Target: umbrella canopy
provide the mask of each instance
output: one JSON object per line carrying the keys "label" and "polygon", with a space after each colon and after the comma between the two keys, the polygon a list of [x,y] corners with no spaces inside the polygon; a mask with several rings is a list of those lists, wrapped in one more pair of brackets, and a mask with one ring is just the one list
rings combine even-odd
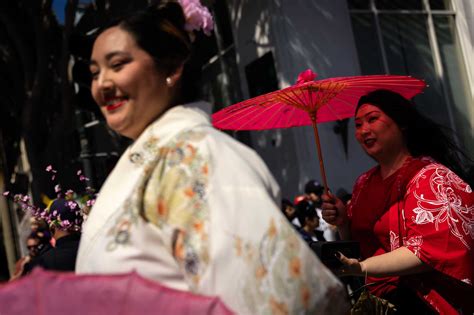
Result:
{"label": "umbrella canopy", "polygon": [[220,129],[239,130],[259,130],[311,125],[313,115],[318,123],[340,120],[354,116],[355,108],[360,97],[370,92],[380,89],[386,89],[396,92],[409,99],[421,92],[426,87],[426,83],[422,80],[408,76],[392,75],[378,75],[339,77],[313,81],[316,76],[311,70],[306,70],[300,74],[296,84],[287,88],[249,99],[225,108],[212,115],[213,126]]}
{"label": "umbrella canopy", "polygon": [[216,297],[199,296],[188,292],[168,288],[150,280],[144,279],[136,273],[130,273],[122,275],[75,275],[71,273],[58,273],[45,271],[38,268],[29,275],[21,279],[9,283],[0,287],[0,314],[65,314],[69,315],[90,314],[222,314],[234,314]]}
{"label": "umbrella canopy", "polygon": [[300,73],[296,84],[287,88],[252,98],[230,106],[212,115],[212,123],[216,128],[234,130],[259,130],[279,128],[286,128],[298,126],[312,125],[314,130],[320,164],[321,173],[326,191],[327,185],[317,127],[317,123],[340,120],[354,116],[356,106],[360,97],[378,89],[384,89],[396,92],[409,99],[424,90],[426,83],[422,80],[408,76],[392,75],[377,75],[340,77],[314,81],[317,75],[309,69]]}

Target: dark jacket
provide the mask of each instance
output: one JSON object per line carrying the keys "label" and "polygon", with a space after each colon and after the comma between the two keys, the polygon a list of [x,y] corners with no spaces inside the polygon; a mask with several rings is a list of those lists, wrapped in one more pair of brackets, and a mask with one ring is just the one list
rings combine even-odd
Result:
{"label": "dark jacket", "polygon": [[[305,242],[310,243],[316,241],[312,239],[312,235],[306,232],[303,228],[299,228],[298,231]],[[317,241],[326,241],[323,235],[323,233],[325,232],[316,230],[314,231],[316,235]]]}
{"label": "dark jacket", "polygon": [[72,234],[60,238],[56,241],[56,245],[45,251],[40,255],[34,258],[30,263],[25,266],[25,273],[29,273],[31,270],[37,266],[41,266],[43,268],[48,270],[69,271],[75,271],[75,265],[80,238],[80,234]]}

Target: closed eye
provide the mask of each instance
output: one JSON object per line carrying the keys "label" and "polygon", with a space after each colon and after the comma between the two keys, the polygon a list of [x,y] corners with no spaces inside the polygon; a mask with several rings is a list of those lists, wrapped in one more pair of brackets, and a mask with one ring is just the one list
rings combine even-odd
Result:
{"label": "closed eye", "polygon": [[119,71],[127,64],[132,60],[123,56],[119,56],[119,58],[112,58],[110,63],[110,67],[115,71]]}
{"label": "closed eye", "polygon": [[116,62],[112,64],[111,63],[111,68],[115,71],[119,71],[123,66],[126,63],[122,62]]}
{"label": "closed eye", "polygon": [[374,122],[379,118],[376,116],[372,116],[368,118],[368,122],[370,123]]}
{"label": "closed eye", "polygon": [[99,72],[97,71],[95,72],[91,72],[91,78],[92,80],[96,80],[99,74]]}
{"label": "closed eye", "polygon": [[91,78],[92,80],[96,80],[100,72],[98,68],[99,67],[93,66],[91,67],[90,68],[90,72]]}

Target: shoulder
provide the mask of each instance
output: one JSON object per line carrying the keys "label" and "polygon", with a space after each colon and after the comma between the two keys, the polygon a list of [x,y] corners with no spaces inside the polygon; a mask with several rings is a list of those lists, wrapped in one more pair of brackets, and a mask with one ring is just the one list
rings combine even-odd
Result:
{"label": "shoulder", "polygon": [[429,188],[433,193],[450,192],[472,194],[472,188],[462,179],[458,175],[442,164],[432,161],[417,172],[410,181],[408,186],[409,188],[407,192],[411,192]]}

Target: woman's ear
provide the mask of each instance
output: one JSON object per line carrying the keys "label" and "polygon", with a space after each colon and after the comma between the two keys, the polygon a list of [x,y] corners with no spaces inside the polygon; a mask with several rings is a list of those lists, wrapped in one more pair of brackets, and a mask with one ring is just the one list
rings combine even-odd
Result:
{"label": "woman's ear", "polygon": [[183,72],[184,66],[184,64],[181,64],[175,71],[166,78],[166,82],[169,88],[175,86],[177,81],[181,78]]}

